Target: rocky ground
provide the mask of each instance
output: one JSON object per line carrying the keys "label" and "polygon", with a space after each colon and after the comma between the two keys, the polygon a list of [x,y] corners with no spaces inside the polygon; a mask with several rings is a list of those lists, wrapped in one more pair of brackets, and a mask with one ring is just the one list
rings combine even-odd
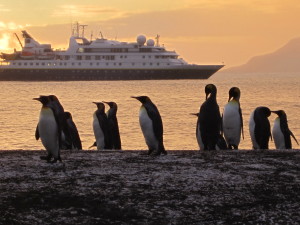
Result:
{"label": "rocky ground", "polygon": [[61,224],[196,224],[299,224],[300,218],[300,150],[290,150],[288,151],[212,151],[208,152],[190,151],[169,151],[168,155],[154,158],[145,155],[145,151],[66,151],[62,153],[63,163],[50,164],[40,160],[40,156],[46,153],[42,151],[0,151],[0,224],[8,225],[13,224]]}

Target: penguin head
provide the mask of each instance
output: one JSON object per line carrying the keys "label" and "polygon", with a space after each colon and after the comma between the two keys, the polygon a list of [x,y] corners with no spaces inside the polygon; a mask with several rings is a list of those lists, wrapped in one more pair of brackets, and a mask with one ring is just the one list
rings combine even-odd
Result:
{"label": "penguin head", "polygon": [[68,119],[72,119],[72,116],[70,112],[64,112],[65,118]]}
{"label": "penguin head", "polygon": [[52,95],[47,96],[49,97],[50,101],[58,101],[59,102],[58,98],[56,97],[58,96]]}
{"label": "penguin head", "polygon": [[270,111],[273,113],[277,114],[279,118],[286,117],[286,114],[284,110],[280,110],[276,111]]}
{"label": "penguin head", "polygon": [[209,84],[205,86],[206,101],[207,99],[209,94],[212,95],[216,96],[217,90],[216,86],[213,84]]}
{"label": "penguin head", "polygon": [[103,101],[103,103],[108,104],[110,108],[118,109],[117,108],[117,104],[114,102],[107,102]]}
{"label": "penguin head", "polygon": [[50,100],[49,96],[41,96],[38,98],[33,98],[33,100],[41,101],[40,102],[44,105],[42,106],[46,106],[50,101]]}
{"label": "penguin head", "polygon": [[232,87],[229,91],[229,96],[228,103],[231,99],[232,98],[237,101],[239,101],[240,97],[240,89],[237,87]]}
{"label": "penguin head", "polygon": [[263,107],[258,107],[257,109],[259,112],[267,117],[269,117],[271,114],[271,112],[269,108],[267,107],[261,106]]}
{"label": "penguin head", "polygon": [[104,112],[105,108],[105,105],[101,102],[94,102],[93,101],[94,105],[95,103],[98,109],[99,110]]}
{"label": "penguin head", "polygon": [[146,102],[151,102],[150,98],[147,96],[135,96],[137,97],[133,96],[130,98],[134,98],[138,100],[143,104],[148,103]]}

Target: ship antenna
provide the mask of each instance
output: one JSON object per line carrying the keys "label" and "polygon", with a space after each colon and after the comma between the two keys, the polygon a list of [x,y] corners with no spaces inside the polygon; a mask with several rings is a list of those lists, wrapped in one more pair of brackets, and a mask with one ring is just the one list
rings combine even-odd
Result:
{"label": "ship antenna", "polygon": [[159,41],[160,35],[157,34],[156,38],[155,36],[156,42],[156,46],[159,47]]}
{"label": "ship antenna", "polygon": [[18,41],[22,48],[23,50],[23,46],[17,34],[15,33],[14,33],[16,37],[18,40]]}
{"label": "ship antenna", "polygon": [[91,31],[91,36],[90,41],[92,41],[93,37],[93,31]]}
{"label": "ship antenna", "polygon": [[89,25],[78,25],[80,26],[82,30],[82,34],[81,36],[83,39],[84,35],[85,27]]}
{"label": "ship antenna", "polygon": [[101,39],[104,39],[103,36],[102,32],[100,30]]}

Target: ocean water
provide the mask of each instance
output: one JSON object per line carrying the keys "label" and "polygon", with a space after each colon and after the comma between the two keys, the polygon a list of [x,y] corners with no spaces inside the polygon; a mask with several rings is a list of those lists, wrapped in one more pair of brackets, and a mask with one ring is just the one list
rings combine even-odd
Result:
{"label": "ocean water", "polygon": [[[34,136],[41,106],[39,102],[31,100],[40,95],[56,94],[66,111],[71,112],[80,134],[84,150],[88,149],[95,140],[92,127],[92,116],[96,108],[92,101],[115,101],[118,105],[118,117],[123,150],[147,149],[139,124],[138,116],[140,103],[129,96],[148,95],[157,106],[162,117],[164,128],[164,142],[167,150],[196,150],[198,147],[195,135],[196,117],[189,114],[198,112],[200,106],[205,100],[204,86],[209,83],[215,84],[218,90],[217,99],[221,113],[228,99],[228,90],[235,85],[241,89],[241,107],[243,112],[244,122],[245,139],[241,141],[239,149],[251,149],[251,143],[248,125],[250,114],[257,106],[266,106],[273,110],[284,109],[287,114],[290,128],[300,142],[300,74],[227,74],[219,72],[207,80],[176,80],[154,81],[102,81],[70,82],[0,82],[1,95],[0,104],[0,149],[7,150],[21,149],[28,150],[43,149],[41,142],[35,140]],[[271,115],[269,119],[272,127],[276,115]],[[274,142],[270,142],[270,148],[275,149]],[[293,141],[294,148],[299,148],[295,142]]]}

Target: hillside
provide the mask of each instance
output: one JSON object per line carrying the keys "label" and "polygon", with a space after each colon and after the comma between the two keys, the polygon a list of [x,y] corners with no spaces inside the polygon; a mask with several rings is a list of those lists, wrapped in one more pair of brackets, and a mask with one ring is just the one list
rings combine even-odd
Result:
{"label": "hillside", "polygon": [[239,66],[230,68],[223,71],[230,72],[241,72],[245,73],[260,72],[272,73],[283,72],[300,72],[300,62],[299,64],[300,56],[300,38],[295,38],[290,41],[285,45],[281,48],[272,53],[253,57],[246,64]]}

